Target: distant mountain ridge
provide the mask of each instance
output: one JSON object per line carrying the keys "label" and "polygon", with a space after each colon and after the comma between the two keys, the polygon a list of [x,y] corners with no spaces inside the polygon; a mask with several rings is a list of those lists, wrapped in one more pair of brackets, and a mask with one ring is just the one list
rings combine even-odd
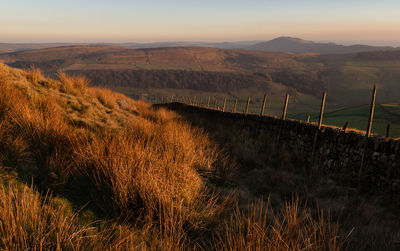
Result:
{"label": "distant mountain ridge", "polygon": [[279,37],[272,40],[255,44],[245,48],[250,50],[267,51],[277,51],[281,52],[304,53],[334,54],[339,54],[354,53],[363,52],[380,51],[395,50],[395,47],[385,46],[380,46],[358,45],[360,44],[346,46],[333,43],[321,43],[310,41],[304,40],[299,38],[289,37]]}
{"label": "distant mountain ridge", "polygon": [[115,46],[134,49],[153,48],[178,47],[208,47],[222,49],[242,49],[264,51],[303,53],[336,54],[381,51],[388,51],[400,48],[398,48],[387,46],[375,46],[358,44],[349,46],[332,43],[327,43],[315,42],[293,37],[280,37],[267,41],[246,41],[224,42],[193,42],[183,41],[161,42],[137,43],[138,42],[118,43],[26,43],[22,44],[14,43],[0,43],[0,54],[20,51],[50,48],[64,46],[84,46],[88,45],[95,46]]}
{"label": "distant mountain ridge", "polygon": [[[0,54],[0,61],[17,68],[28,69],[32,66],[39,67],[46,75],[56,75],[58,70],[85,75],[96,85],[105,86],[137,88],[185,89],[207,91],[222,91],[226,92],[246,89],[244,96],[249,92],[256,93],[273,93],[277,99],[283,93],[290,92],[310,95],[319,100],[320,95],[323,90],[328,90],[330,100],[336,104],[357,105],[368,100],[372,81],[379,83],[379,102],[397,103],[400,98],[399,92],[393,91],[398,89],[400,78],[400,50],[384,50],[346,54],[323,54],[305,53],[299,54],[284,52],[278,52],[236,49],[221,49],[206,47],[174,47],[135,49],[113,46],[84,46],[80,45],[24,51]],[[309,41],[296,39],[289,39],[293,44],[314,45],[315,43]],[[355,89],[366,95],[353,96]]]}
{"label": "distant mountain ridge", "polygon": [[249,41],[227,42],[195,42],[176,41],[172,42],[160,42],[138,43],[134,42],[122,43],[0,43],[0,54],[16,52],[32,50],[44,49],[60,47],[71,46],[115,46],[132,49],[156,48],[175,47],[207,47],[223,49],[243,49],[260,42],[261,41]]}

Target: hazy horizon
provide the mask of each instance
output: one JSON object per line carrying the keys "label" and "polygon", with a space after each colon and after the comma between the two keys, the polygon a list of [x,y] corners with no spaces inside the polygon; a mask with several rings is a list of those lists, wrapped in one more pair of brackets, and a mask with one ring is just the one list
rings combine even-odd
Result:
{"label": "hazy horizon", "polygon": [[[140,44],[163,43],[218,43],[231,42],[244,43],[259,42],[268,41],[277,37],[272,38],[264,40],[259,39],[253,40],[234,40],[228,41],[220,40],[216,41],[196,40],[175,40],[145,41],[96,41],[63,41],[41,40],[37,40],[32,41],[28,40],[18,41],[13,40],[9,41],[5,40],[0,40],[0,44],[63,44],[115,44],[136,43]],[[331,42],[340,45],[354,45],[359,44],[373,46],[383,46],[400,47],[400,40],[396,41],[387,40],[336,40],[304,39],[319,43],[329,43]],[[282,35],[281,37],[291,37],[293,36]],[[298,38],[305,39],[302,37],[296,37]]]}
{"label": "hazy horizon", "polygon": [[400,16],[397,12],[400,7],[400,2],[393,0],[383,0],[379,1],[367,0],[361,1],[357,0],[349,1],[339,0],[334,2],[328,1],[306,0],[301,2],[293,0],[271,1],[251,0],[247,1],[231,0],[223,0],[215,1],[207,0],[199,2],[178,0],[162,1],[134,1],[118,0],[111,2],[104,0],[69,1],[61,0],[56,1],[40,0],[34,2],[27,0],[3,0],[0,18],[1,23],[6,24],[0,31],[0,42],[9,42],[29,43],[60,42],[87,43],[102,42],[107,43],[181,41],[205,41],[210,42],[267,40],[284,35],[285,36],[299,37],[307,40],[357,43],[374,40],[374,44],[399,45],[400,37]]}

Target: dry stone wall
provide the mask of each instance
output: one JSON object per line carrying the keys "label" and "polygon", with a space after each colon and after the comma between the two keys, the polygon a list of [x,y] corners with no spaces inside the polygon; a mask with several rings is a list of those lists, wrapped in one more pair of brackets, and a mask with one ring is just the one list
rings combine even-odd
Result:
{"label": "dry stone wall", "polygon": [[[289,120],[284,121],[278,118],[269,116],[247,115],[236,113],[225,112],[177,103],[171,103],[163,105],[178,112],[195,113],[201,116],[210,116],[219,118],[224,121],[224,125],[230,126],[228,120],[232,123],[238,120],[244,121],[243,126],[259,130],[262,130],[273,138],[277,138],[272,142],[277,142],[278,138],[281,145],[288,149],[295,150],[308,159],[313,159],[317,167],[328,176],[356,186],[360,180],[364,188],[373,191],[393,193],[399,194],[400,190],[400,140],[382,137],[371,137],[367,140],[364,134],[352,131],[344,131],[338,128],[326,127],[323,126],[319,131],[316,125],[299,121]],[[364,157],[361,179],[359,179],[359,172],[363,155]]]}

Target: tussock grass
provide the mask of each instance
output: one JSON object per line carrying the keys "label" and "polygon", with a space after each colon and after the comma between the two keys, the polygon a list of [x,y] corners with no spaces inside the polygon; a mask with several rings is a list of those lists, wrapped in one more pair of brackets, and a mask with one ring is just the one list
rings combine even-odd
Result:
{"label": "tussock grass", "polygon": [[279,211],[275,213],[270,206],[269,199],[266,204],[261,200],[257,201],[249,206],[246,210],[236,208],[235,212],[225,224],[225,233],[222,235],[217,243],[216,250],[341,250],[345,241],[338,236],[337,226],[331,223],[329,216],[325,217],[323,211],[320,211],[317,219],[313,219],[309,211],[301,207],[297,197],[291,201],[286,203]]}
{"label": "tussock grass", "polygon": [[8,187],[0,187],[0,248],[7,250],[61,250],[65,249],[72,250],[79,250],[83,247],[88,229],[79,227],[77,223],[76,215],[66,215],[63,207],[46,199],[42,200],[38,192],[32,190],[26,187],[18,188],[15,184]]}
{"label": "tussock grass", "polygon": [[60,91],[65,93],[69,93],[75,95],[81,94],[85,94],[86,91],[88,87],[89,81],[88,79],[83,76],[71,75],[67,75],[63,72],[58,72],[58,77],[60,81],[61,85],[60,86]]}
{"label": "tussock grass", "polygon": [[26,71],[26,76],[27,80],[34,84],[36,84],[43,80],[44,78],[44,77],[39,69],[33,66]]}
{"label": "tussock grass", "polygon": [[105,107],[109,109],[113,109],[117,106],[116,101],[114,94],[111,90],[103,88],[93,88],[92,90],[91,88],[91,92],[96,98],[97,96],[98,101]]}
{"label": "tussock grass", "polygon": [[[105,89],[87,88],[87,81],[82,78],[59,73],[59,81],[46,78],[35,68],[26,73],[0,64],[0,169],[16,171],[18,181],[32,182],[39,190],[0,185],[0,222],[1,244],[3,249],[47,249],[90,250],[94,248],[101,250],[126,250],[147,249],[154,250],[221,249],[261,248],[265,245],[313,250],[323,247],[337,247],[330,242],[336,238],[336,231],[328,227],[330,220],[325,218],[314,220],[295,203],[286,205],[284,213],[273,215],[260,206],[252,213],[239,208],[232,210],[233,198],[216,192],[215,182],[228,176],[234,165],[205,132],[186,123],[176,113],[162,109],[155,110],[147,103],[133,100]],[[82,207],[89,203],[97,210],[90,227],[79,225]],[[74,206],[66,207],[63,199],[58,200],[48,194],[49,189],[59,198],[68,197]],[[74,189],[81,189],[79,199],[71,195]],[[77,108],[76,103],[89,108],[83,112]],[[264,236],[276,240],[272,244]],[[28,177],[28,181],[18,177]],[[283,239],[280,243],[278,236]]]}

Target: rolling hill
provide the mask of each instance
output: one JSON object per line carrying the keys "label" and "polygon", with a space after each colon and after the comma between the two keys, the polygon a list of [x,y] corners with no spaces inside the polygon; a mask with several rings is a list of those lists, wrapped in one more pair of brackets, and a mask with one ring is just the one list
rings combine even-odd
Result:
{"label": "rolling hill", "polygon": [[56,47],[65,46],[69,46],[74,45],[76,44],[68,43],[0,43],[0,54],[5,53],[17,52],[21,51],[30,50],[40,49]]}
{"label": "rolling hill", "polygon": [[132,49],[178,47],[206,47],[222,49],[242,49],[266,51],[291,52],[300,53],[309,53],[332,54],[351,53],[386,50],[392,50],[396,48],[388,46],[372,46],[359,44],[348,46],[341,45],[333,43],[319,43],[291,37],[280,37],[267,41],[244,41],[222,42],[198,42],[182,41],[160,42],[156,42],[140,43],[136,42],[116,43],[0,43],[0,54],[29,50],[42,49],[64,46],[114,46]]}
{"label": "rolling hill", "polygon": [[[294,94],[297,87],[299,92],[310,93],[317,93],[322,91],[322,86],[316,87],[321,81],[324,68],[322,64],[315,62],[303,62],[298,60],[308,55],[297,55],[290,53],[249,51],[245,50],[226,50],[213,48],[193,47],[181,47],[142,49],[130,49],[112,46],[70,46],[64,47],[35,50],[4,54],[0,55],[0,60],[11,66],[21,68],[28,68],[33,65],[50,75],[60,70],[77,74],[83,74],[89,77],[94,85],[113,87],[156,88],[191,89],[196,90],[226,92],[253,87],[260,87],[256,93],[276,92],[276,87],[273,91],[270,86],[273,82],[287,88],[281,88],[279,95],[283,95],[289,88]],[[296,74],[291,74],[291,78],[285,78],[285,73],[290,69],[296,69]],[[277,78],[279,82],[273,80]]]}
{"label": "rolling hill", "polygon": [[[394,91],[398,86],[400,79],[400,61],[399,50],[363,52],[348,54],[321,55],[313,53],[292,53],[253,51],[240,49],[224,49],[201,47],[179,47],[132,49],[114,46],[88,46],[78,45],[1,54],[0,61],[15,67],[26,69],[33,65],[50,75],[54,75],[59,70],[75,74],[82,74],[88,77],[93,85],[109,87],[134,97],[147,96],[154,101],[161,96],[197,96],[205,99],[209,96],[246,99],[246,96],[252,96],[254,100],[261,100],[264,94],[268,95],[273,106],[272,113],[279,113],[282,100],[287,91],[292,95],[294,102],[288,112],[293,114],[318,110],[318,101],[322,92],[327,90],[329,110],[345,106],[363,105],[369,102],[372,85],[377,83],[378,87],[377,103],[397,103],[400,98],[400,93]],[[302,41],[307,45],[311,42]]]}
{"label": "rolling hill", "polygon": [[119,43],[0,43],[0,54],[5,53],[9,53],[30,50],[42,49],[58,47],[65,46],[115,46],[133,49],[151,48],[174,47],[207,47],[225,49],[242,49],[252,45],[261,42],[259,41],[249,41],[227,42],[181,42],[178,41],[174,42],[159,42],[139,43],[135,42]]}
{"label": "rolling hill", "polygon": [[257,43],[246,48],[250,50],[269,51],[291,52],[298,53],[308,53],[331,54],[341,54],[373,51],[392,50],[395,48],[391,47],[383,47],[363,45],[349,45],[351,46],[340,45],[333,43],[320,43],[304,40],[299,38],[287,37],[281,37],[265,42]]}
{"label": "rolling hill", "polygon": [[[22,66],[16,64],[40,64],[40,68],[47,72],[51,72],[59,68],[65,71],[74,70],[86,70],[107,69],[115,70],[138,69],[176,69],[221,72],[253,72],[258,70],[290,68],[303,69],[307,67],[307,63],[303,63],[296,60],[297,56],[289,53],[271,52],[261,52],[241,50],[226,50],[214,48],[200,47],[174,47],[139,49],[131,49],[114,46],[67,46],[61,47],[2,54],[0,56],[0,60],[8,64],[15,64],[15,66]],[[59,65],[52,67],[52,63],[59,61]]]}

